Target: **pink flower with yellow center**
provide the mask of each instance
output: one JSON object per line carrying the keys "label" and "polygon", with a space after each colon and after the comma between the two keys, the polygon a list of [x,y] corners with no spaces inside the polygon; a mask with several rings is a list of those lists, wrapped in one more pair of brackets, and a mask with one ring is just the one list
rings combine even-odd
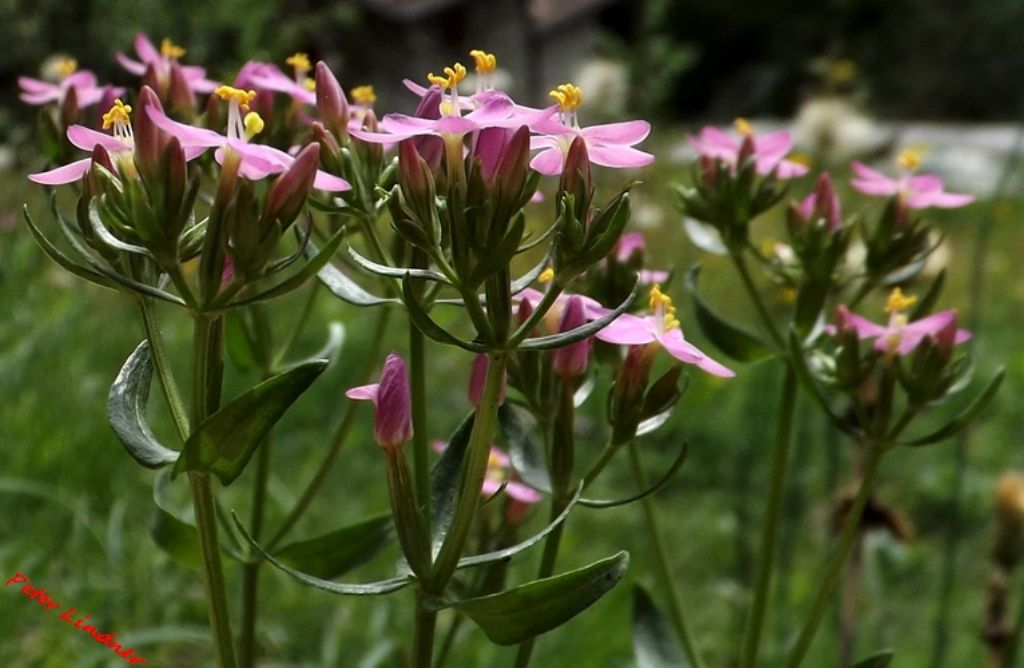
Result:
{"label": "pink flower with yellow center", "polygon": [[18,98],[27,104],[40,106],[51,103],[62,105],[69,90],[74,90],[75,98],[78,108],[84,108],[99,102],[106,94],[116,98],[124,93],[124,88],[98,85],[96,76],[91,71],[78,69],[77,61],[72,58],[64,58],[56,63],[56,72],[60,79],[56,83],[25,76],[18,77],[18,84],[21,90]]}
{"label": "pink flower with yellow center", "polygon": [[[157,78],[164,86],[170,79],[172,66],[186,53],[185,49],[175,44],[169,38],[163,38],[159,50],[144,33],[138,32],[134,40],[134,47],[139,60],[133,60],[120,51],[116,55],[118,62],[128,71],[138,76],[143,76],[149,66],[153,67]],[[219,86],[217,82],[207,79],[205,69],[198,66],[182,65],[178,64],[189,88],[195,93],[211,93]]]}
{"label": "pink flower with yellow center", "polygon": [[702,129],[697,136],[687,135],[687,139],[701,157],[722,161],[735,170],[742,154],[746,151],[752,156],[755,162],[755,171],[762,175],[774,174],[779,179],[795,178],[806,174],[808,170],[806,166],[785,158],[792,148],[792,140],[789,131],[779,130],[757,136],[749,122],[742,118],[738,118],[734,125],[741,138],[735,138],[717,128],[709,126]]}
{"label": "pink flower with yellow center", "polygon": [[[526,504],[534,504],[542,500],[542,494],[533,488],[515,479],[509,456],[499,448],[492,445],[490,449],[485,476],[481,489],[481,496],[488,499],[495,494],[504,486],[505,493],[514,501]],[[432,444],[433,449],[440,454],[448,447],[444,441],[436,440]]]}
{"label": "pink flower with yellow center", "polygon": [[904,173],[900,178],[891,178],[857,161],[853,162],[851,166],[855,176],[851,183],[856,190],[867,195],[891,197],[895,196],[899,198],[900,203],[908,209],[941,208],[956,208],[968,205],[976,199],[971,195],[950,193],[945,192],[942,180],[936,175],[912,175],[920,165],[920,154],[908,148],[898,156],[897,161]]}

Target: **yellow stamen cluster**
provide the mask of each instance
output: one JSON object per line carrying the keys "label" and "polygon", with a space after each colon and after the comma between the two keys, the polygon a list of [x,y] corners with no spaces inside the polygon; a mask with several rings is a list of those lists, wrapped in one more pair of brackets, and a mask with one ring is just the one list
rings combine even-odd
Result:
{"label": "yellow stamen cluster", "polygon": [[444,68],[444,76],[436,75],[431,71],[427,76],[428,81],[432,84],[440,86],[446,90],[453,89],[466,77],[467,71],[465,67],[460,63],[456,62],[453,66]]}
{"label": "yellow stamen cluster", "polygon": [[583,99],[582,89],[570,83],[560,85],[549,93],[549,96],[557,102],[561,112],[571,112],[576,110],[581,106]]}
{"label": "yellow stamen cluster", "polygon": [[117,123],[129,124],[132,107],[124,104],[120,99],[116,99],[113,106],[102,116],[102,129],[109,129]]}
{"label": "yellow stamen cluster", "polygon": [[76,59],[68,57],[69,58],[63,58],[58,61],[55,66],[56,71],[62,78],[69,76],[75,72],[78,67],[78,63]]}
{"label": "yellow stamen cluster", "polygon": [[296,70],[302,72],[308,72],[311,68],[311,64],[307,54],[302,52],[298,52],[287,58],[285,62]]}
{"label": "yellow stamen cluster", "polygon": [[897,157],[897,162],[902,169],[912,172],[916,171],[921,165],[922,156],[920,151],[912,148],[908,148],[901,151]]}
{"label": "yellow stamen cluster", "polygon": [[477,49],[469,51],[475,62],[475,69],[478,74],[489,74],[494,72],[496,68],[496,55]]}
{"label": "yellow stamen cluster", "polygon": [[362,105],[372,105],[377,99],[373,85],[362,85],[353,88],[350,90],[350,94],[355,103]]}
{"label": "yellow stamen cluster", "polygon": [[316,83],[314,79],[308,77],[304,80],[303,85],[305,89],[311,91],[315,91],[316,87]]}
{"label": "yellow stamen cluster", "polygon": [[265,128],[265,123],[258,113],[251,111],[245,116],[243,121],[246,135],[246,137],[251,139],[254,136],[260,133]]}
{"label": "yellow stamen cluster", "polygon": [[226,101],[237,102],[242,111],[248,111],[249,105],[256,97],[256,92],[251,90],[247,91],[226,85],[222,85],[214,90],[214,94]]}
{"label": "yellow stamen cluster", "polygon": [[650,296],[650,309],[656,313],[663,312],[664,328],[668,330],[680,327],[680,323],[676,316],[676,310],[670,297],[661,291],[659,285],[655,284],[651,289]]}
{"label": "yellow stamen cluster", "polygon": [[178,59],[185,55],[186,50],[180,46],[175,44],[168,38],[164,38],[161,43],[160,51],[165,58],[174,59]]}
{"label": "yellow stamen cluster", "polygon": [[737,132],[745,136],[750,136],[754,134],[754,129],[750,122],[745,117],[737,117],[734,121],[734,126]]}
{"label": "yellow stamen cluster", "polygon": [[545,283],[552,281],[555,275],[554,269],[548,266],[538,277],[538,281]]}
{"label": "yellow stamen cluster", "polygon": [[889,295],[885,308],[885,313],[890,314],[897,313],[905,311],[914,305],[917,301],[917,296],[905,296],[899,287],[895,287]]}

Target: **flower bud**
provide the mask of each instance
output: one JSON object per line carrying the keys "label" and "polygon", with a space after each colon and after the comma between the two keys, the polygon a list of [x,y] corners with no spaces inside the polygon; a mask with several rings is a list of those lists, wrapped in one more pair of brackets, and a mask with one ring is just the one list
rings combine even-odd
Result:
{"label": "flower bud", "polygon": [[[434,136],[422,136],[415,139],[415,143],[417,151],[430,167],[432,171],[437,171],[440,167],[442,157],[444,153],[444,144],[441,138]],[[440,106],[443,96],[441,89],[437,86],[431,86],[421,99],[414,113],[415,117],[433,120],[440,118]]]}
{"label": "flower bud", "polygon": [[77,122],[79,117],[79,108],[77,98],[77,93],[75,87],[71,86],[66,92],[61,107],[61,122],[65,128],[69,127]]}
{"label": "flower bud", "polygon": [[320,121],[314,121],[311,125],[311,132],[315,141],[320,145],[320,154],[324,169],[331,174],[338,174],[342,173],[342,157],[341,148],[335,136]]}
{"label": "flower bud", "polygon": [[407,139],[399,142],[399,161],[398,172],[402,193],[418,215],[422,217],[426,215],[427,220],[422,222],[429,222],[434,206],[434,191],[433,180],[429,166],[417,152],[414,139]]}
{"label": "flower bud", "polygon": [[165,77],[159,77],[154,61],[147,64],[147,65],[142,77],[141,84],[154,90],[160,99],[166,100],[169,87],[169,80]]}
{"label": "flower bud", "polygon": [[135,160],[143,180],[148,184],[156,183],[157,177],[156,173],[163,150],[167,143],[166,135],[155,125],[146,110],[150,107],[154,107],[157,111],[163,111],[162,106],[154,90],[148,86],[143,86],[139,94],[137,104],[138,110],[135,114],[133,131],[135,146]]}
{"label": "flower bud", "polygon": [[[564,379],[568,380],[584,375],[587,369],[592,341],[589,337],[583,340],[557,349],[552,353],[552,370]],[[586,324],[585,310],[582,299],[579,295],[571,295],[564,310],[559,329],[559,333],[567,332]]]}
{"label": "flower bud", "polygon": [[375,408],[375,439],[381,447],[390,450],[398,448],[413,437],[408,377],[404,361],[396,353],[390,353],[385,362],[379,383],[353,388],[345,392],[348,398],[356,400],[371,400]]}
{"label": "flower bud", "polygon": [[316,106],[321,120],[326,127],[343,143],[348,139],[347,128],[349,117],[349,111],[347,99],[337,79],[324,61],[319,61],[315,68],[315,82]]}
{"label": "flower bud", "polygon": [[195,113],[195,97],[182,68],[176,61],[172,61],[170,68],[170,80],[167,97],[169,110],[186,119],[191,119]]}
{"label": "flower bud", "polygon": [[560,179],[556,204],[560,207],[563,197],[568,194],[573,196],[575,211],[578,219],[584,220],[585,214],[589,209],[593,191],[590,161],[585,141],[582,136],[577,136],[573,141],[568,152]]}
{"label": "flower bud", "polygon": [[654,357],[658,344],[630,346],[625,359],[619,367],[609,401],[609,420],[613,429],[612,440],[613,444],[620,445],[627,443],[634,438],[643,407],[644,395]]}
{"label": "flower bud", "polygon": [[306,146],[298,155],[290,167],[275,179],[268,192],[260,225],[263,229],[274,221],[279,221],[283,229],[287,228],[295,219],[301,211],[312,188],[319,164],[319,144],[312,143]]}

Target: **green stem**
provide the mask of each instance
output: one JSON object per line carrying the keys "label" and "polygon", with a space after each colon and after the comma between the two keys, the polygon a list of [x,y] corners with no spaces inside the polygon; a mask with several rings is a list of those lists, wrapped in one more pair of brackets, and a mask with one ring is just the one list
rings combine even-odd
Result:
{"label": "green stem", "polygon": [[771,481],[756,568],[753,598],[744,636],[740,666],[752,668],[756,665],[759,644],[762,633],[774,566],[779,521],[783,504],[797,390],[797,381],[792,367],[787,367],[780,406],[771,473]]}
{"label": "green stem", "polygon": [[181,441],[185,443],[189,434],[189,426],[187,412],[171,370],[162,341],[158,324],[151,300],[144,298],[138,301],[155,370],[160,380],[166,402]]}
{"label": "green stem", "polygon": [[[254,560],[243,564],[243,580],[242,613],[239,648],[239,665],[243,668],[250,668],[255,665],[255,637],[257,610],[259,572],[262,561]],[[259,450],[255,478],[252,491],[252,519],[250,529],[250,534],[254,540],[259,541],[262,533],[267,481],[269,476],[270,437],[268,434]]]}
{"label": "green stem", "polygon": [[771,338],[780,349],[785,350],[787,347],[755,285],[743,255],[741,251],[733,252],[731,256],[743,283]]}
{"label": "green stem", "polygon": [[[644,497],[641,501],[648,534],[652,549],[659,578],[668,600],[670,614],[676,633],[692,668],[704,668],[705,665],[686,621],[667,557],[657,520],[654,504],[651,497]],[[627,444],[635,483],[640,491],[648,489],[648,482],[642,467],[638,452],[635,444]]]}
{"label": "green stem", "polygon": [[884,447],[874,443],[868,444],[864,475],[856,497],[845,519],[839,540],[830,558],[809,617],[785,663],[786,668],[796,668],[801,665],[823,619],[833,593],[841,581],[844,565],[858,534],[862,514],[868,500],[876,479]]}
{"label": "green stem", "polygon": [[421,595],[417,595],[413,647],[414,667],[419,668],[431,668],[433,659],[433,648],[437,617],[437,612],[422,607]]}
{"label": "green stem", "polygon": [[[217,532],[217,521],[211,480],[207,473],[190,471],[189,476],[203,568],[204,581],[212,631],[217,665],[221,668],[233,668],[237,665],[228,611],[226,591]],[[203,314],[195,314],[193,342],[193,397],[192,426],[193,432],[219,405],[223,366],[222,360],[223,320],[221,316],[209,317]]]}
{"label": "green stem", "polygon": [[[408,323],[409,335],[409,373],[411,404],[411,415],[413,427],[413,467],[417,502],[428,523],[427,529],[429,534],[430,500],[429,475],[429,452],[427,416],[426,361],[425,336],[410,318]],[[426,266],[426,258],[422,251],[414,249],[412,253],[412,267]],[[421,299],[423,283],[418,281],[411,287],[417,299]]]}

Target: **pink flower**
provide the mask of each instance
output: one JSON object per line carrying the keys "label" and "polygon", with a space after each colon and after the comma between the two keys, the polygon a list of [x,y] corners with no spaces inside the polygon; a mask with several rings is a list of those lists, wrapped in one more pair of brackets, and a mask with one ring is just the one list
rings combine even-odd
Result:
{"label": "pink flower", "polygon": [[[144,76],[148,66],[152,65],[161,89],[165,88],[170,79],[172,66],[186,51],[166,38],[162,41],[159,51],[144,33],[138,32],[135,37],[134,45],[139,61],[133,60],[121,52],[116,53],[117,61],[128,71],[138,76]],[[207,79],[205,69],[198,66],[179,65],[189,89],[196,93],[210,93],[219,86],[217,82]]]}
{"label": "pink flower", "polygon": [[813,192],[809,195],[797,206],[796,211],[803,223],[809,224],[818,219],[825,219],[828,232],[833,232],[841,228],[842,222],[840,203],[828,173],[823,171],[818,181]]}
{"label": "pink flower", "polygon": [[301,104],[312,105],[316,103],[315,82],[307,75],[312,70],[307,55],[297,52],[286,61],[293,69],[294,76],[289,76],[274,64],[255,61],[250,61],[243,66],[233,85],[238,88],[248,88],[285,93]]}
{"label": "pink flower", "polygon": [[864,194],[876,196],[896,196],[907,209],[922,209],[931,207],[944,208],[955,208],[965,206],[973,202],[975,198],[971,195],[944,192],[942,180],[936,175],[920,175],[914,176],[906,175],[897,179],[891,178],[856,161],[851,164],[855,176],[851,183],[854,188]]}
{"label": "pink flower", "polygon": [[579,88],[571,84],[563,84],[549,94],[558,101],[558,119],[554,119],[555,109],[545,119],[534,122],[531,128],[543,135],[531,139],[531,148],[543,150],[531,161],[530,167],[544,175],[557,175],[563,171],[566,157],[574,139],[578,136],[584,138],[590,163],[612,168],[637,168],[652,164],[655,156],[632,147],[647,137],[650,131],[650,123],[639,120],[597,125],[580,128],[576,120],[576,112],[582,101],[582,93]]}
{"label": "pink flower", "polygon": [[514,127],[515,123],[512,116],[513,104],[508,98],[496,97],[464,116],[457,114],[443,114],[437,119],[423,118],[396,113],[387,114],[380,121],[380,133],[354,129],[350,129],[350,134],[364,141],[375,143],[391,143],[414,137],[431,136],[460,136],[490,127]]}
{"label": "pink flower", "polygon": [[834,325],[826,325],[826,332],[834,336],[839,331],[852,330],[860,340],[875,339],[874,348],[884,353],[895,353],[901,356],[909,355],[926,337],[932,337],[949,347],[963,343],[971,338],[970,332],[956,328],[957,314],[955,310],[942,311],[910,323],[904,311],[916,302],[916,298],[904,296],[898,287],[890,295],[886,308],[890,318],[886,325],[879,325],[851,312],[843,305],[837,306],[836,321]]}
{"label": "pink flower", "polygon": [[379,383],[351,388],[346,393],[347,397],[354,400],[370,400],[374,403],[375,427],[375,439],[380,446],[387,449],[399,447],[412,438],[413,432],[411,413],[411,404],[406,366],[401,357],[394,353],[390,353],[385,362]]}
{"label": "pink flower", "polygon": [[[635,253],[642,257],[646,249],[646,240],[642,232],[629,232],[621,236],[616,246],[615,257],[618,262],[624,264],[629,262]],[[659,284],[668,279],[669,272],[662,270],[656,270],[640,269],[639,274],[640,282],[648,284]]]}
{"label": "pink flower", "polygon": [[734,372],[713,360],[685,339],[675,314],[675,309],[669,297],[660,291],[656,284],[651,291],[651,307],[653,315],[642,317],[627,314],[623,314],[595,335],[598,339],[614,344],[634,346],[657,342],[671,355],[682,362],[695,365],[707,373],[722,377],[734,377]]}
{"label": "pink flower", "polygon": [[743,151],[750,151],[755,161],[755,170],[758,174],[767,175],[774,172],[777,178],[786,179],[798,177],[807,173],[808,168],[796,162],[784,159],[791,149],[792,143],[790,133],[782,130],[770,132],[758,137],[745,119],[737,119],[735,125],[741,135],[741,139],[736,139],[716,128],[708,126],[702,129],[698,136],[687,135],[687,139],[693,147],[702,157],[721,160],[735,169]]}
{"label": "pink flower", "polygon": [[[552,370],[564,378],[569,379],[584,375],[587,369],[592,342],[590,337],[554,350],[552,354]],[[587,319],[582,298],[578,295],[573,295],[569,299],[563,313],[559,328],[560,333],[567,332],[582,326],[586,323]]]}
{"label": "pink flower", "polygon": [[87,70],[77,70],[77,62],[73,59],[64,59],[56,65],[61,77],[59,82],[53,83],[26,76],[18,77],[18,84],[21,89],[19,97],[26,104],[42,106],[51,102],[62,105],[68,91],[73,89],[78,107],[84,108],[99,102],[105,95],[118,96],[124,94],[124,88],[116,88],[108,86],[98,86],[95,74]]}
{"label": "pink flower", "polygon": [[[248,105],[256,95],[253,91],[245,91],[227,86],[220,86],[214,93],[229,102],[229,111],[226,135],[204,128],[200,128],[174,121],[166,116],[162,111],[154,107],[147,108],[148,115],[159,128],[178,138],[184,148],[215,148],[215,159],[222,165],[226,150],[234,151],[241,159],[239,171],[245,178],[257,180],[286,171],[294,161],[294,157],[278,149],[269,146],[249,143],[249,139],[259,133],[263,127],[263,120],[254,112],[247,113],[243,119],[241,112],[248,109]],[[351,186],[347,181],[318,169],[313,186],[321,190],[334,191],[348,190]]]}
{"label": "pink flower", "polygon": [[[495,446],[491,446],[485,475],[480,494],[487,499],[496,494],[504,486],[505,491],[512,500],[529,505],[539,502],[542,498],[541,493],[529,486],[512,478],[514,474],[509,457],[505,452]],[[443,452],[448,445],[444,442],[436,439],[431,445],[436,452]]]}

